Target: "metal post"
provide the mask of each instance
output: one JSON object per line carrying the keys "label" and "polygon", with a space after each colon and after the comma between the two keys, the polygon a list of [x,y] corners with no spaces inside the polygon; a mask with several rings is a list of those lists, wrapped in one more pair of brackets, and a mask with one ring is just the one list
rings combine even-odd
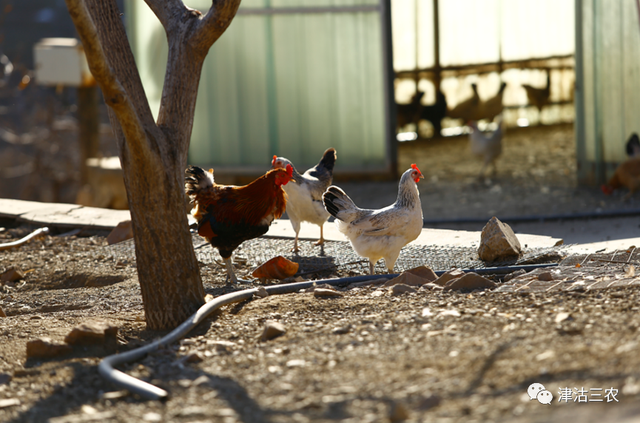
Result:
{"label": "metal post", "polygon": [[387,168],[391,177],[396,177],[398,173],[398,153],[396,133],[396,107],[394,91],[394,82],[395,74],[393,66],[392,32],[391,15],[391,0],[380,0],[380,14],[381,24],[383,71],[383,75],[385,107],[385,115],[387,139]]}
{"label": "metal post", "polygon": [[587,182],[589,171],[587,167],[585,125],[584,88],[585,84],[584,77],[584,50],[583,29],[584,21],[582,0],[575,0],[575,38],[576,42],[575,57],[575,85],[574,96],[575,118],[574,125],[577,168],[577,179],[580,184],[586,184]]}
{"label": "metal post", "polygon": [[434,18],[433,16],[434,26],[434,77],[433,82],[435,87],[436,93],[436,101],[437,99],[437,93],[440,89],[441,79],[440,50],[439,33],[439,0],[433,0],[433,10]]}

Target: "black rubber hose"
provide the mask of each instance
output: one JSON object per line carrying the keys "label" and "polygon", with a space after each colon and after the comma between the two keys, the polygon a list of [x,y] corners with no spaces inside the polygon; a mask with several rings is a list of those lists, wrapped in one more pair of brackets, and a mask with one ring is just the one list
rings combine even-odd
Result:
{"label": "black rubber hose", "polygon": [[[160,347],[174,342],[182,338],[214,311],[225,305],[250,299],[254,294],[258,292],[259,288],[252,288],[230,293],[216,298],[203,305],[197,312],[175,329],[164,337],[146,346],[123,353],[109,356],[103,359],[98,367],[99,373],[107,380],[147,399],[165,401],[168,397],[168,392],[156,386],[133,377],[116,369],[115,366],[138,360]],[[306,289],[315,285],[326,284],[333,286],[347,285],[353,283],[383,279],[390,279],[400,276],[397,274],[381,274],[342,278],[308,281],[268,286],[264,288],[269,295],[277,295],[295,292],[302,289]],[[481,274],[504,274],[523,269],[527,271],[544,267],[557,266],[557,262],[550,264],[498,267],[479,269],[467,269],[463,272],[475,272]],[[434,272],[439,276],[446,272],[445,271]]]}

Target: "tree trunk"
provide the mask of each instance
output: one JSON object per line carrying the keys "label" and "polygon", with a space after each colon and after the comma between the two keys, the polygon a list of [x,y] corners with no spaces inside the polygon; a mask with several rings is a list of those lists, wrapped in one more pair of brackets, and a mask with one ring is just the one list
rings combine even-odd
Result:
{"label": "tree trunk", "polygon": [[184,188],[184,172],[193,122],[197,92],[203,63],[210,47],[229,26],[238,9],[240,0],[212,0],[211,7],[206,15],[185,6],[181,0],[144,0],[165,27],[169,44],[169,57],[157,125],[150,110],[115,0],[66,0],[67,6],[82,41],[91,72],[100,86],[109,109],[110,120],[117,140],[134,232],[138,274],[148,328],[154,330],[174,328],[197,310],[204,302],[204,292],[188,226]]}
{"label": "tree trunk", "polygon": [[[180,324],[204,304],[204,292],[188,226],[183,180],[189,140],[179,131],[162,131],[153,121],[116,3],[112,0],[89,0],[88,8],[97,30],[108,63],[136,110],[146,138],[142,140],[127,140],[120,122],[113,110],[109,110],[110,119],[116,135],[133,226],[138,274],[148,328],[153,330],[170,329]],[[199,73],[174,75],[175,83],[195,80],[196,90]],[[192,122],[194,113],[183,110],[172,117],[177,120]],[[119,102],[120,98],[110,98],[105,92],[105,101],[110,105]],[[192,100],[195,105],[195,91]]]}

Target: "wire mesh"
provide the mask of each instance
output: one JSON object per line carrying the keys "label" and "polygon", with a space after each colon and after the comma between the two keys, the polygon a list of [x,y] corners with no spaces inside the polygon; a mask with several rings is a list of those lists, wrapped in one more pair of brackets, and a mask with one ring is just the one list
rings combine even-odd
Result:
{"label": "wire mesh", "polygon": [[[244,242],[234,253],[234,262],[256,267],[276,256],[280,255],[300,264],[298,275],[339,271],[351,274],[365,274],[369,272],[369,260],[358,256],[347,241],[326,241],[322,247],[308,241],[299,241],[299,254],[292,253],[294,240],[288,239],[262,237]],[[477,249],[472,247],[457,247],[430,245],[408,245],[402,249],[394,268],[395,273],[421,266],[427,266],[436,271],[445,271],[453,268],[470,269],[479,269],[488,267],[555,262],[562,258],[562,247],[556,247],[540,249],[529,249],[516,261],[486,263],[478,258]],[[194,234],[193,241],[198,261],[204,264],[223,263],[217,249],[211,247],[204,239]],[[106,255],[117,261],[131,263],[135,262],[135,256],[133,239],[107,247]],[[375,273],[386,273],[387,270],[383,259],[375,265]]]}

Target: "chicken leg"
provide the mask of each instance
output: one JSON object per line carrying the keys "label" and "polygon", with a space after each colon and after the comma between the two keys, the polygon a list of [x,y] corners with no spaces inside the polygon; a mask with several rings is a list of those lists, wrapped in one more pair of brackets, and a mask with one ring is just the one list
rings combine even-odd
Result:
{"label": "chicken leg", "polygon": [[324,241],[323,232],[323,225],[320,225],[320,236],[319,240],[314,244],[317,245],[323,245],[325,240]]}
{"label": "chicken leg", "polygon": [[227,271],[227,277],[233,284],[244,283],[250,283],[252,282],[248,280],[238,279],[235,273],[232,262],[231,257],[227,257],[229,258],[223,258]]}

